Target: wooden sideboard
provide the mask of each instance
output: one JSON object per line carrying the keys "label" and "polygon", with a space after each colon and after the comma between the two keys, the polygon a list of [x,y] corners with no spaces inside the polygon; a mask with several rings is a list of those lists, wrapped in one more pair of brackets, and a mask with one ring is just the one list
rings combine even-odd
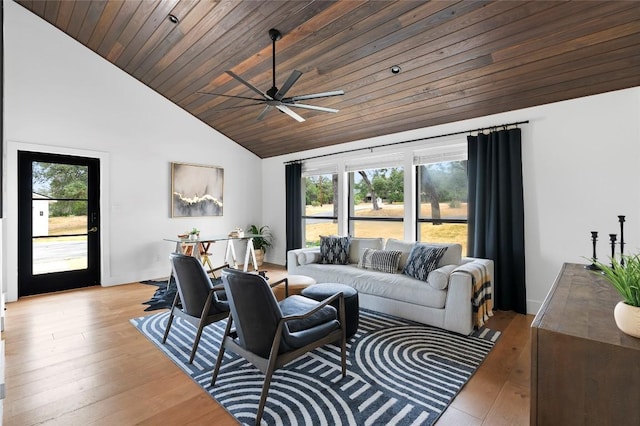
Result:
{"label": "wooden sideboard", "polygon": [[613,308],[622,298],[602,277],[578,264],[566,263],[563,267],[531,326],[531,425],[640,425],[640,339],[629,336],[618,330],[613,317]]}

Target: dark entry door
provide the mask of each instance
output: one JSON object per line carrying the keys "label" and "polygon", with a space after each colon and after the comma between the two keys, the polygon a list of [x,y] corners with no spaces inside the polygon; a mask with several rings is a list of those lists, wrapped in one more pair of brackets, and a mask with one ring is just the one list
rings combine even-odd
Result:
{"label": "dark entry door", "polygon": [[18,197],[18,294],[23,296],[84,287],[100,284],[100,226],[99,203],[99,160],[92,158],[22,151],[18,152],[18,176],[19,180]]}

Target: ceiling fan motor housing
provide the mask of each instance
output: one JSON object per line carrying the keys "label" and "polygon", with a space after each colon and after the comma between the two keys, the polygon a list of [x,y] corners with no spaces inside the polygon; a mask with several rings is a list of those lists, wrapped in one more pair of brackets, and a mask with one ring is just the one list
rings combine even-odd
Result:
{"label": "ceiling fan motor housing", "polygon": [[273,29],[273,28],[269,30],[269,35],[270,37],[274,42],[280,40],[282,36],[280,32],[276,29]]}
{"label": "ceiling fan motor housing", "polygon": [[274,86],[267,90],[266,93],[267,95],[272,98],[275,98],[276,93],[278,92],[278,88]]}

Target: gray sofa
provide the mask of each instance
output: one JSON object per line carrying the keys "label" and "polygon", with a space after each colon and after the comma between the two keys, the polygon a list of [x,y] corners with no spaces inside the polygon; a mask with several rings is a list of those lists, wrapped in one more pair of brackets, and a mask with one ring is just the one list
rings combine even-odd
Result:
{"label": "gray sofa", "polygon": [[[402,273],[414,243],[393,239],[386,241],[382,238],[351,238],[349,246],[349,264],[343,265],[319,263],[321,258],[319,247],[292,250],[287,253],[287,268],[289,274],[310,276],[318,282],[330,282],[346,284],[358,290],[360,306],[372,310],[385,313],[467,335],[474,331],[474,319],[472,301],[474,297],[474,281],[478,277],[473,274],[481,269],[490,281],[493,276],[493,260],[464,257],[461,256],[462,247],[458,244],[433,244],[447,247],[447,250],[439,262],[436,269],[429,273],[426,282],[406,275]],[[397,273],[380,272],[357,266],[365,248],[380,250],[397,250],[402,252]],[[485,294],[493,294],[492,283],[487,282]]]}

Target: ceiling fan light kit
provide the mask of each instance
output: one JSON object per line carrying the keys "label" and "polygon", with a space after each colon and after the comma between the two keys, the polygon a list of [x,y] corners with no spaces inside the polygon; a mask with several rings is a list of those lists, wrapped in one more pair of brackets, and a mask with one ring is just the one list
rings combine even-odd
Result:
{"label": "ceiling fan light kit", "polygon": [[269,36],[272,41],[273,50],[272,61],[272,87],[265,92],[262,91],[230,70],[225,72],[261,97],[256,98],[203,92],[197,92],[203,94],[236,98],[255,101],[250,104],[240,106],[251,106],[257,103],[265,105],[264,109],[257,117],[258,121],[262,120],[269,111],[274,107],[299,122],[305,121],[305,119],[289,108],[292,107],[330,113],[338,113],[338,109],[305,104],[299,103],[299,101],[313,99],[344,95],[344,90],[337,90],[319,93],[286,97],[285,96],[291,88],[297,81],[301,77],[303,73],[294,69],[281,88],[276,87],[276,42],[282,38],[282,34],[276,29],[269,29]]}

